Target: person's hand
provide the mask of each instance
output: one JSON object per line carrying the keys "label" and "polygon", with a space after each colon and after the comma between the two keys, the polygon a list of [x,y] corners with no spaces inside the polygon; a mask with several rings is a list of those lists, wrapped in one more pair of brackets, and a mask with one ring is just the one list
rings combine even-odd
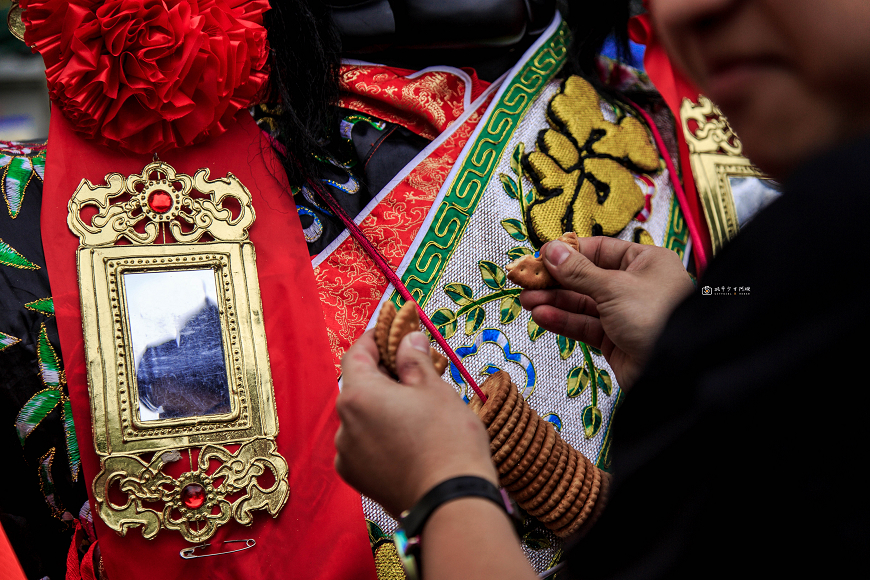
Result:
{"label": "person's hand", "polygon": [[341,424],[335,438],[336,449],[335,468],[341,477],[360,492],[378,502],[394,517],[413,506],[427,491],[439,483],[454,476],[475,475],[483,477],[497,484],[497,475],[490,456],[488,435],[482,422],[464,403],[455,390],[437,375],[430,359],[428,338],[421,332],[411,333],[402,340],[397,355],[397,371],[402,383],[398,383],[378,368],[379,355],[372,333],[367,331],[342,358],[343,386],[336,403]]}
{"label": "person's hand", "polygon": [[541,249],[545,265],[563,288],[552,290],[526,290],[521,295],[521,302],[541,328],[578,340],[601,350],[623,388],[628,388],[638,379],[669,316],[679,303],[693,291],[694,286],[677,254],[664,248],[632,243],[608,237],[579,238],[580,253],[561,241],[550,242]]}

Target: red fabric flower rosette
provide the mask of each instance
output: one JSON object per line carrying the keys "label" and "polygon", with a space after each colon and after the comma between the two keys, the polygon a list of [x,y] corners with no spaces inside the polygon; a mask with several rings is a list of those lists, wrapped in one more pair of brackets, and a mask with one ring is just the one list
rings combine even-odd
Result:
{"label": "red fabric flower rosette", "polygon": [[267,83],[268,42],[262,14],[270,8],[268,0],[21,0],[26,28],[25,41],[44,57],[50,97],[79,133],[106,145],[138,153],[159,152],[196,143],[225,132],[238,111],[257,101]]}

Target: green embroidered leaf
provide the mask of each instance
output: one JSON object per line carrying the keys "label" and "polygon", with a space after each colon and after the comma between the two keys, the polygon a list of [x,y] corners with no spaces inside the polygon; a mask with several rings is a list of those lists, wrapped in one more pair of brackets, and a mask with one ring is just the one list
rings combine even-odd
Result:
{"label": "green embroidered leaf", "polygon": [[78,475],[81,464],[79,448],[77,442],[70,399],[64,395],[62,409],[62,419],[63,421],[71,476],[73,481],[77,480]]}
{"label": "green embroidered leaf", "polygon": [[39,266],[29,261],[1,239],[0,240],[0,265],[6,265],[22,269],[28,269],[35,270],[40,268]]}
{"label": "green embroidered leaf", "polygon": [[52,297],[48,297],[30,302],[25,304],[25,307],[30,310],[43,313],[47,316],[51,316],[55,315]]}
{"label": "green embroidered leaf", "polygon": [[444,338],[451,338],[457,329],[457,318],[455,313],[451,310],[447,308],[443,308],[438,310],[432,315],[431,319],[433,323]]}
{"label": "green embroidered leaf", "polygon": [[588,346],[590,347],[588,347],[592,354],[597,354],[595,355],[603,356],[603,355],[602,351],[594,347]]}
{"label": "green embroidered leaf", "polygon": [[611,106],[613,110],[614,114],[619,121],[621,121],[626,115],[625,113],[620,106],[616,103],[612,103]]}
{"label": "green embroidered leaf", "polygon": [[504,297],[501,301],[500,314],[500,319],[502,324],[507,324],[515,320],[522,310],[522,309],[518,295]]}
{"label": "green embroidered leaf", "polygon": [[510,198],[515,200],[519,199],[519,195],[517,183],[516,184],[515,180],[506,174],[503,173],[498,176],[503,186],[504,191]]}
{"label": "green embroidered leaf", "polygon": [[51,468],[54,458],[55,448],[53,447],[40,459],[39,472],[40,485],[44,494],[47,496],[54,493],[54,486],[53,477],[51,473]]}
{"label": "green embroidered leaf", "polygon": [[528,333],[530,340],[534,342],[546,333],[546,330],[542,329],[534,320],[534,319],[530,317],[528,325]]}
{"label": "green embroidered leaf", "polygon": [[599,369],[597,379],[598,387],[609,397],[612,393],[613,388],[612,384],[612,380],[608,372],[604,369]]}
{"label": "green embroidered leaf", "polygon": [[590,382],[590,378],[587,369],[581,366],[582,367],[576,367],[570,370],[567,377],[567,396],[570,398],[574,398],[580,395],[586,388]]}
{"label": "green embroidered leaf", "polygon": [[479,263],[480,272],[484,282],[487,286],[493,289],[498,290],[503,288],[506,282],[506,276],[502,268],[489,261],[481,260]]}
{"label": "green embroidered leaf", "polygon": [[20,339],[2,332],[0,332],[0,351],[1,351],[8,347],[20,342]]}
{"label": "green embroidered leaf", "polygon": [[5,178],[0,186],[3,190],[10,216],[14,219],[19,214],[26,187],[33,174],[33,166],[31,160],[27,157],[20,157],[16,156],[9,164],[6,170]]}
{"label": "green embroidered leaf", "polygon": [[603,418],[601,412],[597,407],[591,405],[584,408],[581,415],[585,437],[589,439],[593,438],[599,431],[603,422]]}
{"label": "green embroidered leaf", "polygon": [[544,550],[551,547],[550,541],[542,530],[538,528],[536,528],[531,531],[523,535],[522,540],[523,544],[532,550]]}
{"label": "green embroidered leaf", "polygon": [[48,339],[45,325],[42,323],[39,336],[37,352],[39,360],[40,372],[43,382],[47,387],[58,388],[62,384],[63,380],[60,360],[50,343]]}
{"label": "green embroidered leaf", "polygon": [[445,292],[452,301],[461,306],[465,306],[473,302],[473,291],[469,286],[459,283],[451,283],[444,286]]}
{"label": "green embroidered leaf", "polygon": [[39,461],[38,475],[40,487],[46,502],[49,506],[53,516],[60,517],[65,511],[56,495],[55,485],[53,480],[52,467],[55,451],[55,447],[51,447],[49,451],[42,456]]}
{"label": "green embroidered leaf", "polygon": [[512,248],[507,252],[507,256],[512,260],[516,260],[526,255],[533,255],[534,252],[529,248],[520,246]]}
{"label": "green embroidered leaf", "polygon": [[561,357],[563,360],[567,360],[573,352],[576,346],[577,342],[573,339],[572,339],[559,335],[557,337],[557,344],[559,348]]}
{"label": "green embroidered leaf", "polygon": [[528,238],[524,224],[519,220],[511,218],[503,220],[501,224],[512,238],[518,241],[526,241]]}
{"label": "green embroidered leaf", "polygon": [[62,396],[61,390],[52,389],[46,389],[38,392],[26,402],[19,412],[16,421],[16,427],[20,443],[23,446],[27,437],[52,410],[56,407]]}
{"label": "green embroidered leaf", "polygon": [[485,321],[485,312],[483,308],[478,306],[468,312],[465,324],[465,333],[468,335],[473,335],[482,327]]}
{"label": "green embroidered leaf", "polygon": [[522,171],[521,160],[524,153],[524,143],[520,142],[516,147],[513,152],[511,157],[510,164],[512,170],[517,176],[521,176]]}
{"label": "green embroidered leaf", "polygon": [[46,150],[42,150],[41,152],[31,158],[34,170],[40,179],[44,181],[44,174],[45,162]]}

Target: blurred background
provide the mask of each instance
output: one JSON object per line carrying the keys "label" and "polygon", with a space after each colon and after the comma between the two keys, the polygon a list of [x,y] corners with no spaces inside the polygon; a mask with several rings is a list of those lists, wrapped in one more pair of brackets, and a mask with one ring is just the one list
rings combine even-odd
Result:
{"label": "blurred background", "polygon": [[0,140],[11,141],[43,141],[47,138],[49,121],[49,102],[42,59],[9,32],[6,23],[11,0],[0,0]]}

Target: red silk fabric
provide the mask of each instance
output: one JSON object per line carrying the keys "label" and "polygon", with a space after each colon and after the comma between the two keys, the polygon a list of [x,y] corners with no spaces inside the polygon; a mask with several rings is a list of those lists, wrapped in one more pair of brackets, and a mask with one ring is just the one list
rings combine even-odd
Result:
{"label": "red silk fabric", "polygon": [[682,101],[684,97],[696,103],[700,93],[681,71],[674,67],[653,29],[648,13],[633,17],[629,25],[630,38],[636,43],[645,45],[644,66],[646,72],[674,115],[677,125],[677,135],[684,188],[686,193],[685,200],[680,200],[685,219],[693,225],[690,229],[693,246],[692,250],[698,274],[703,273],[709,260],[712,256],[712,246],[709,231],[695,186],[690,160],[690,153],[681,129],[680,110]]}
{"label": "red silk fabric", "polygon": [[[456,131],[422,161],[398,184],[380,202],[358,225],[366,237],[388,261],[392,269],[396,270],[413,242],[447,177],[491,101],[489,96],[478,108]],[[314,271],[322,307],[326,315],[325,321],[336,377],[341,375],[340,361],[342,356],[363,333],[390,282],[354,239],[348,236]]]}
{"label": "red silk fabric", "polygon": [[471,68],[460,69],[471,79],[468,87],[462,77],[447,70],[432,70],[420,73],[405,69],[375,65],[342,64],[339,77],[341,91],[338,106],[365,113],[379,119],[400,125],[432,141],[463,114],[466,90],[471,91],[467,102],[472,102],[483,93],[490,84],[478,78],[475,70]]}
{"label": "red silk fabric", "polygon": [[[333,407],[338,392],[313,274],[293,199],[285,190],[283,171],[266,140],[248,114],[243,110],[225,134],[200,145],[168,152],[160,157],[180,172],[192,175],[200,168],[210,168],[212,180],[232,172],[252,193],[256,219],[248,234],[255,245],[264,318],[279,419],[278,450],[288,462],[290,494],[286,505],[274,520],[266,511],[257,511],[251,528],[231,521],[218,529],[207,552],[232,549],[240,544],[221,545],[225,540],[256,539],[256,547],[228,555],[188,560],[179,557],[180,550],[190,546],[176,531],[162,530],[154,540],[145,540],[135,527],[122,538],[95,515],[94,521],[108,578],[134,580],[210,578],[217,580],[258,579],[262,578],[375,579],[375,570],[359,495],[341,481],[333,469],[333,438],[339,422]],[[67,204],[82,178],[101,185],[108,173],[138,174],[152,156],[126,153],[79,138],[58,109],[52,111],[41,226],[45,253],[51,283],[66,373],[86,484],[94,508],[91,484],[100,467],[92,439],[91,407],[88,393],[76,264],[77,239],[67,227]]]}

